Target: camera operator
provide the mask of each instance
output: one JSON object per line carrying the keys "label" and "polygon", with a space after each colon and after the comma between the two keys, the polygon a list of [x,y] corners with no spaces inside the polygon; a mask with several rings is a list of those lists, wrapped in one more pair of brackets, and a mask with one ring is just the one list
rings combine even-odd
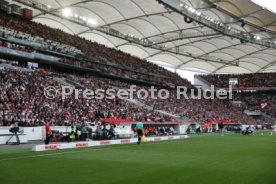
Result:
{"label": "camera operator", "polygon": [[115,125],[111,124],[110,127],[109,132],[108,130],[109,135],[108,138],[111,139],[115,137]]}
{"label": "camera operator", "polygon": [[10,139],[5,143],[8,144],[9,143],[13,136],[15,136],[16,140],[16,142],[13,142],[11,143],[19,145],[20,143],[20,141],[18,135],[19,131],[19,127],[17,122],[16,122],[12,124],[11,123],[9,131],[14,134],[10,137]]}

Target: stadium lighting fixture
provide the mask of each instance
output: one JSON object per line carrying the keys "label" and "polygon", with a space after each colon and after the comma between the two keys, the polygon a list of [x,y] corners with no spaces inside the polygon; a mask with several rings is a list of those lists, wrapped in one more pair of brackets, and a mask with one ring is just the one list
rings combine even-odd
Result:
{"label": "stadium lighting fixture", "polygon": [[[180,6],[180,10],[178,11],[177,9],[177,12],[183,15],[186,23],[191,23],[194,21],[204,25],[224,34],[228,35],[228,36],[237,38],[241,40],[241,42],[249,42],[254,43],[267,47],[271,47],[275,48],[276,44],[271,40],[267,39],[263,39],[261,36],[255,37],[248,33],[243,31],[241,31],[232,27],[228,27],[227,25],[222,22],[215,20],[212,18],[203,14],[192,7],[191,7],[186,4],[182,3],[185,6]],[[162,0],[163,4],[168,7],[173,8],[172,6],[168,4],[165,0]],[[244,27],[246,23],[245,22],[242,17],[240,21],[241,22],[241,26]],[[274,0],[268,0],[266,1],[270,1],[272,5],[276,5],[276,1]],[[266,31],[266,28],[262,28],[261,31]],[[216,4],[213,5],[216,6]],[[273,1],[274,3],[271,2]]]}
{"label": "stadium lighting fixture", "polygon": [[193,13],[195,13],[197,11],[193,8],[191,6],[188,10]]}
{"label": "stadium lighting fixture", "polygon": [[266,9],[274,13],[276,13],[276,1],[274,0],[251,0],[251,1],[259,6],[260,6],[264,9]]}
{"label": "stadium lighting fixture", "polygon": [[97,21],[94,19],[89,18],[88,21],[88,23],[93,25],[97,25]]}
{"label": "stadium lighting fixture", "polygon": [[71,15],[72,14],[70,9],[66,8],[65,9],[64,8],[62,12],[65,17],[67,17]]}
{"label": "stadium lighting fixture", "polygon": [[78,14],[73,15],[77,18],[78,18]]}
{"label": "stadium lighting fixture", "polygon": [[201,14],[201,12],[197,11],[196,12],[197,16],[200,16]]}
{"label": "stadium lighting fixture", "polygon": [[259,36],[255,36],[254,37],[256,40],[260,40],[262,38]]}

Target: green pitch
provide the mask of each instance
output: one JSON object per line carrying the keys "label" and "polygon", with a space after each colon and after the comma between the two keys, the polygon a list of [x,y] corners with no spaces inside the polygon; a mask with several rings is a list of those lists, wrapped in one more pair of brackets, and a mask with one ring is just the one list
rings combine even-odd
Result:
{"label": "green pitch", "polygon": [[226,134],[223,138],[218,134],[205,134],[191,137],[190,139],[173,141],[144,143],[140,145],[133,144],[108,146],[69,150],[65,150],[35,153],[28,150],[4,151],[0,151],[0,184],[95,184],[140,184],[144,183],[149,184],[163,184],[167,183],[174,184],[231,184],[276,184],[276,136],[270,136],[267,131],[263,136],[259,133],[254,136],[244,136],[236,134]]}

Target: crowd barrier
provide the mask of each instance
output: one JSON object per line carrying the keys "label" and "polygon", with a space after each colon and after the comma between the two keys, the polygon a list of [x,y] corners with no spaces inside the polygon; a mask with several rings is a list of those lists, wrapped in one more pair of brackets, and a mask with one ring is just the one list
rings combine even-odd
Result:
{"label": "crowd barrier", "polygon": [[[35,152],[42,151],[57,150],[61,149],[65,149],[80,148],[96,146],[111,145],[122,144],[135,143],[137,142],[137,138],[132,138],[130,139],[125,139],[111,140],[91,141],[85,142],[81,142],[61,143],[57,144],[41,145],[37,145],[33,146],[32,151],[37,151]],[[164,141],[182,139],[186,139],[190,137],[187,135],[179,135],[178,136],[174,136],[154,137],[147,137],[146,140],[147,142]]]}

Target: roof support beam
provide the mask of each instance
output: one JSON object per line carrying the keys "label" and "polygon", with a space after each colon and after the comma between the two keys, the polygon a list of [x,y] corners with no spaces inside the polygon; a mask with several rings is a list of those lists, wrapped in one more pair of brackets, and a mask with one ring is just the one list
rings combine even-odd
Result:
{"label": "roof support beam", "polygon": [[[75,24],[77,24],[88,28],[91,29],[91,28],[108,35],[122,39],[140,45],[144,47],[147,47],[155,49],[160,50],[163,52],[167,52],[184,56],[188,57],[197,58],[197,56],[193,54],[185,52],[181,52],[178,50],[172,51],[174,50],[168,50],[162,45],[151,46],[144,42],[145,41],[138,40],[135,38],[130,37],[121,33],[118,31],[114,29],[110,28],[110,26],[106,26],[98,28],[95,28],[91,27],[88,25],[78,21],[72,18],[73,19],[62,17],[62,15],[60,14],[51,12],[39,7],[39,6],[33,3],[28,2],[24,1],[16,0],[14,1],[18,1],[23,4],[32,8],[37,9],[47,14],[47,13],[54,16],[58,18],[64,19]],[[205,61],[215,62],[222,63],[212,58],[204,58]]]}
{"label": "roof support beam", "polygon": [[197,15],[189,10],[188,7],[180,7],[180,9],[178,9],[163,1],[163,0],[159,1],[166,6],[182,15],[182,16],[191,18],[191,19],[195,21],[219,32],[223,34],[234,38],[241,39],[254,44],[263,45],[261,46],[276,48],[276,44],[270,40],[256,39],[252,37],[255,35],[249,34],[247,32],[243,32],[239,30],[229,27],[228,27],[223,24],[208,20],[203,14],[199,15]]}
{"label": "roof support beam", "polygon": [[203,57],[219,50],[221,50],[233,47],[234,46],[241,45],[239,44],[231,44],[231,45],[219,48],[215,50],[213,50],[204,54],[201,55],[196,58],[194,58],[182,63],[182,64],[177,66],[177,69],[190,62],[195,59],[200,59],[198,58]]}
{"label": "roof support beam", "polygon": [[[244,19],[247,17],[252,16],[252,15],[265,10],[266,9],[261,8],[255,11],[249,13],[245,15],[242,12],[239,7],[237,7],[234,3],[230,2],[226,2],[228,3],[235,7],[240,13],[243,17],[243,19],[242,19],[239,17],[233,14],[232,12],[228,11],[225,9],[218,6],[217,5],[216,9],[229,16],[239,21],[244,21],[246,24],[258,29],[262,29],[262,28],[270,26],[272,24],[274,23],[266,24],[261,20],[258,20],[264,25],[261,27],[253,23],[249,22]],[[209,0],[204,0],[204,2],[210,5],[212,5],[216,2],[212,2]],[[271,30],[267,30],[267,32],[275,34],[276,32]],[[255,16],[254,18],[256,18]]]}
{"label": "roof support beam", "polygon": [[276,65],[276,60],[267,65],[262,68],[255,73],[259,73],[264,71],[268,68],[274,65],[275,63]]}
{"label": "roof support beam", "polygon": [[[183,29],[175,30],[164,32],[161,34],[157,33],[159,34],[156,34],[143,38],[148,40],[155,37],[160,37],[158,36],[164,37],[162,36],[170,33],[176,33],[180,34],[178,33],[188,30],[193,30],[195,29],[205,27],[203,26],[199,26],[195,27],[192,27]],[[125,44],[127,44],[130,42],[125,42],[125,43],[118,45],[117,46],[117,47],[121,46]]]}
{"label": "roof support beam", "polygon": [[[176,49],[178,46],[178,48],[183,46],[191,44],[205,40],[208,40],[212,38],[205,38],[203,39],[202,39],[186,43],[178,45],[174,46],[176,47],[171,47],[166,50],[167,51],[174,49]],[[150,57],[152,57],[159,54],[163,52],[164,51],[159,51],[149,56],[148,55],[148,59]],[[214,38],[224,37],[220,35],[221,36],[211,37]]]}
{"label": "roof support beam", "polygon": [[149,45],[152,45],[150,46],[162,44],[164,43],[171,42],[178,40],[187,39],[196,38],[212,36],[220,35],[220,33],[213,31],[209,31],[203,32],[204,31],[200,32],[204,34],[188,33],[179,33],[179,35],[178,36],[174,36],[169,38],[165,38],[158,41],[156,41]]}
{"label": "roof support beam", "polygon": [[[104,25],[98,27],[110,26],[114,24],[116,24],[129,21],[132,20],[141,18],[146,17],[157,15],[168,13],[170,12],[166,11],[165,12],[161,12],[149,14],[145,14],[133,17],[127,18],[122,20],[116,21],[109,23],[104,24],[106,25]],[[93,30],[94,29],[88,29],[88,30],[78,33],[78,35],[81,34],[85,33],[85,32]]]}
{"label": "roof support beam", "polygon": [[263,48],[265,49],[259,49],[261,50],[251,52],[238,58],[237,58],[234,60],[228,62],[224,65],[216,69],[214,72],[215,73],[219,70],[226,66],[227,65],[232,63],[237,62],[241,59],[248,57],[248,56],[253,54],[256,53],[266,50],[268,48]]}

